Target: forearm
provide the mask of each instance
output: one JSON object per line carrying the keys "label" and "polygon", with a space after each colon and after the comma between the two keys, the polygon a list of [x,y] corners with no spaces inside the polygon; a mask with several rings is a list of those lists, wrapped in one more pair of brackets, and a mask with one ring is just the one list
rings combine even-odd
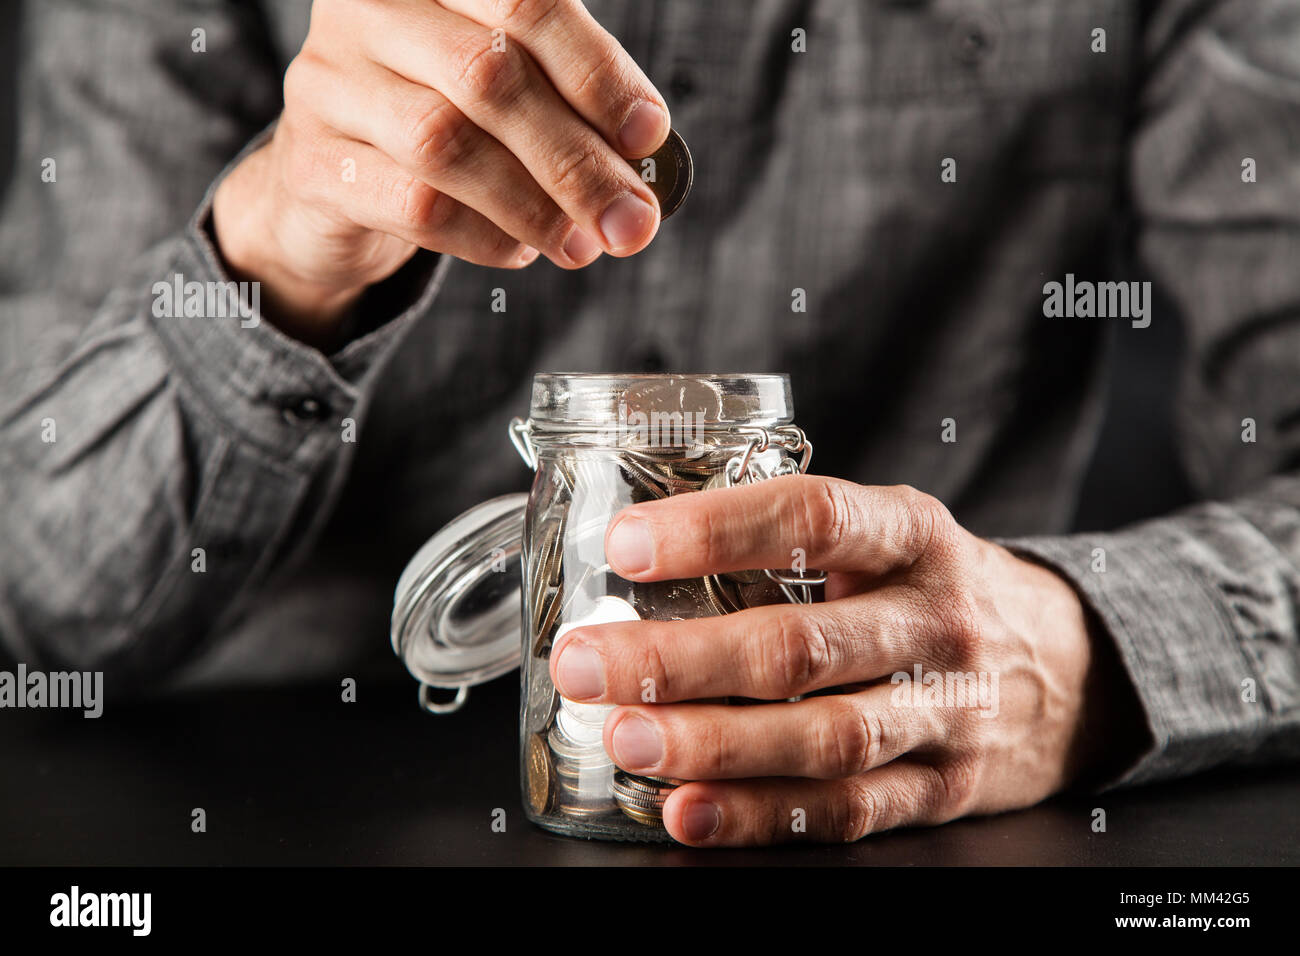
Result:
{"label": "forearm", "polygon": [[[118,686],[166,672],[225,629],[251,596],[312,542],[348,466],[352,443],[344,441],[343,420],[360,433],[377,365],[399,340],[406,321],[434,295],[428,258],[404,275],[399,294],[363,303],[367,323],[349,352],[344,376],[324,353],[284,336],[263,319],[257,289],[234,286],[211,240],[211,197],[222,167],[277,109],[278,77],[239,7],[208,17],[209,53],[186,58],[193,13],[131,6],[50,4],[28,8],[19,103],[20,149],[0,224],[0,543],[0,638],[11,653],[28,660],[111,670]],[[98,57],[67,59],[58,54],[69,36],[105,35]],[[138,96],[102,109],[127,74],[137,77]],[[168,136],[159,139],[159,116],[167,117]]]}

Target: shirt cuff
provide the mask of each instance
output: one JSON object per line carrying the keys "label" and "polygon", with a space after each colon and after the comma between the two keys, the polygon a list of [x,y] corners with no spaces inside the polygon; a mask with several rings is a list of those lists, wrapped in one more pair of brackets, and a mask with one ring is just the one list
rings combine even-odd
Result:
{"label": "shirt cuff", "polygon": [[1104,783],[1102,789],[1185,775],[1239,758],[1263,727],[1261,708],[1245,699],[1243,680],[1260,681],[1227,619],[1217,593],[1199,569],[1179,555],[1187,541],[1157,520],[1118,533],[1010,539],[996,542],[1017,554],[1046,565],[1070,582],[1107,631],[1141,705],[1152,743],[1128,769]]}
{"label": "shirt cuff", "polygon": [[310,469],[331,449],[337,450],[343,418],[360,419],[360,406],[371,386],[369,371],[379,368],[398,345],[411,322],[429,309],[451,261],[449,257],[422,252],[390,278],[366,291],[360,303],[359,335],[331,357],[282,333],[261,315],[251,283],[239,283],[228,274],[209,230],[214,192],[233,168],[270,138],[274,124],[255,137],[215,179],[186,228],[171,265],[153,286],[146,315],[182,380],[201,400],[208,412],[244,440],[290,466]]}

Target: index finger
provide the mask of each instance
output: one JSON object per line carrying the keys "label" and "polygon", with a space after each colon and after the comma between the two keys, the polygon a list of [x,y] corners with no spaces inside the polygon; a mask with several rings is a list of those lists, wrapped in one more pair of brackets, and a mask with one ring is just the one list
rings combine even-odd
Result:
{"label": "index finger", "polygon": [[597,22],[579,0],[441,0],[441,5],[490,29],[501,28],[526,49],[569,105],[628,159],[638,159],[653,153],[665,140],[671,127],[666,102],[620,43]]}
{"label": "index finger", "polygon": [[806,568],[880,575],[913,564],[952,521],[945,507],[935,499],[907,486],[868,486],[821,476],[792,475],[734,487],[684,494],[624,508],[611,522],[605,536],[605,557],[615,571],[629,580],[646,581],[689,577],[758,568],[789,568],[800,558]]}

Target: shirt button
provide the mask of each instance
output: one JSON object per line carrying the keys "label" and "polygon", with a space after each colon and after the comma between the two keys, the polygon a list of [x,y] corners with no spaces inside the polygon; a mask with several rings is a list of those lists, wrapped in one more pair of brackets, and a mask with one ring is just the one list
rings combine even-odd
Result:
{"label": "shirt button", "polygon": [[971,16],[962,19],[955,25],[952,38],[954,56],[961,62],[973,66],[988,56],[994,49],[996,32],[992,24],[982,17]]}
{"label": "shirt button", "polygon": [[331,410],[328,404],[312,396],[296,396],[281,400],[281,411],[285,421],[292,425],[298,426],[323,421],[330,416]]}

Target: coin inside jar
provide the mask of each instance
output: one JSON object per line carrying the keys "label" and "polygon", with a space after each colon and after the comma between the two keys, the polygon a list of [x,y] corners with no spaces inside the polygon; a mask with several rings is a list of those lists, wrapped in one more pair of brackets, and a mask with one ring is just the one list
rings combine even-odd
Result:
{"label": "coin inside jar", "polygon": [[540,814],[547,812],[552,806],[555,792],[554,779],[554,771],[546,740],[539,734],[532,734],[528,739],[526,754],[528,797],[533,812]]}
{"label": "coin inside jar", "polygon": [[683,138],[675,130],[671,130],[662,146],[648,157],[629,161],[631,165],[656,195],[661,209],[661,219],[668,219],[684,202],[693,184],[693,162],[691,154]]}

